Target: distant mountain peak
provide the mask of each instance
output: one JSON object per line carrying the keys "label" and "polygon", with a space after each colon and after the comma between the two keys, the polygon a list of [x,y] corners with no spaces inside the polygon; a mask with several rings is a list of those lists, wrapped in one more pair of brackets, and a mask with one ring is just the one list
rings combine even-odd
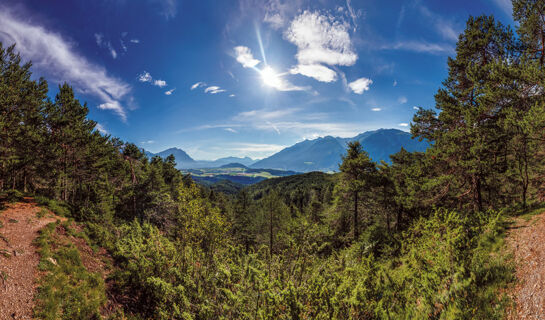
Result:
{"label": "distant mountain peak", "polygon": [[314,171],[337,171],[342,156],[345,152],[347,143],[353,141],[359,141],[364,149],[374,161],[378,162],[382,160],[390,162],[389,156],[400,151],[402,146],[409,151],[425,151],[429,145],[426,141],[421,142],[412,138],[410,133],[397,129],[389,129],[384,128],[365,132],[351,138],[336,138],[329,135],[311,140],[305,140],[288,147],[269,157],[261,160],[252,165],[253,168],[267,168],[305,172]]}

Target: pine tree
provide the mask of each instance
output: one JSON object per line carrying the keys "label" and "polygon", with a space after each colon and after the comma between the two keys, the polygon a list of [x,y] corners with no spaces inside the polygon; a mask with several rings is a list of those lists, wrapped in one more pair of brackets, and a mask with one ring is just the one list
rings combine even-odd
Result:
{"label": "pine tree", "polygon": [[352,216],[353,238],[356,242],[359,237],[359,220],[360,202],[366,198],[362,199],[359,196],[363,194],[369,195],[372,188],[376,186],[378,181],[377,169],[375,163],[371,161],[368,155],[363,149],[359,141],[355,141],[348,144],[347,154],[342,158],[342,162],[339,167],[341,173],[341,193],[345,193],[353,202]]}
{"label": "pine tree", "polygon": [[503,170],[498,164],[505,161],[507,138],[498,121],[502,114],[496,102],[487,95],[487,87],[491,82],[490,73],[494,62],[501,61],[508,63],[513,59],[516,49],[512,31],[496,21],[491,16],[469,17],[465,31],[460,37],[456,49],[456,58],[448,60],[449,74],[435,97],[436,107],[441,111],[438,116],[431,110],[419,110],[413,120],[412,133],[416,136],[434,141],[433,155],[438,161],[446,163],[442,187],[451,190],[458,190],[456,196],[459,200],[470,198],[475,211],[482,211],[485,203],[484,190],[488,191],[489,198],[498,193],[494,184],[490,183],[493,176]]}
{"label": "pine tree", "polygon": [[513,0],[513,19],[520,24],[517,31],[521,40],[525,46],[526,54],[530,57],[539,61],[539,66],[544,67],[545,51],[545,2],[541,0]]}

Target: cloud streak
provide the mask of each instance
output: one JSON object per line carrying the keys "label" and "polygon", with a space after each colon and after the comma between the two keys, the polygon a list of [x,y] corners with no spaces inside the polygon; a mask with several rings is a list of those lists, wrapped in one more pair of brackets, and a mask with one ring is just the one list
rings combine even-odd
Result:
{"label": "cloud streak", "polygon": [[120,102],[127,99],[131,89],[127,83],[108,74],[104,68],[92,63],[82,56],[76,53],[72,44],[64,39],[58,34],[48,30],[42,26],[24,21],[5,8],[0,8],[0,40],[6,45],[17,43],[16,48],[24,59],[32,60],[34,67],[45,73],[55,82],[60,83],[66,81],[81,93],[91,95],[103,102],[98,107],[105,110],[110,110],[118,114],[124,122],[127,118],[125,109]]}

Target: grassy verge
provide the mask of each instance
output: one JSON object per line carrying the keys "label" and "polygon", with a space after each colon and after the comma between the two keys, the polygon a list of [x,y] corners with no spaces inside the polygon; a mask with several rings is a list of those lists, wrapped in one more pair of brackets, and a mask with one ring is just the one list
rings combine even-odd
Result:
{"label": "grassy verge", "polygon": [[37,304],[34,312],[36,318],[43,319],[101,319],[100,310],[106,302],[105,285],[100,274],[88,272],[82,262],[80,254],[77,248],[68,238],[62,235],[69,229],[69,224],[57,222],[50,224],[43,228],[36,242],[39,248],[40,260],[39,269],[45,273],[39,283],[38,293],[36,298]]}

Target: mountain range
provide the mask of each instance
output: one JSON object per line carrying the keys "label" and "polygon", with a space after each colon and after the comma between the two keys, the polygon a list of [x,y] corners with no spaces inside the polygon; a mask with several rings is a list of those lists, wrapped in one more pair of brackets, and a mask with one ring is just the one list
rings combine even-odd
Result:
{"label": "mountain range", "polygon": [[244,166],[250,166],[257,161],[247,157],[228,157],[220,158],[216,160],[195,160],[188,155],[184,150],[177,148],[169,148],[169,149],[156,153],[152,153],[146,150],[145,153],[148,158],[152,158],[154,156],[159,156],[162,158],[166,158],[171,154],[175,156],[176,166],[179,169],[186,169],[209,168],[215,168],[234,163],[238,163]]}
{"label": "mountain range", "polygon": [[221,158],[213,161],[195,160],[181,149],[171,148],[155,154],[145,152],[149,156],[158,155],[164,158],[171,154],[175,156],[178,169],[214,168],[235,163],[252,168],[262,168],[302,172],[319,171],[338,171],[338,166],[341,161],[341,157],[345,154],[348,142],[359,141],[372,160],[378,162],[382,160],[390,162],[389,156],[399,151],[402,147],[408,151],[425,151],[430,144],[426,141],[420,141],[413,139],[410,133],[396,129],[380,129],[372,131],[368,131],[351,138],[344,138],[328,136],[310,140],[305,140],[282,150],[262,160],[256,161],[248,157],[241,158],[237,157],[231,157]]}
{"label": "mountain range", "polygon": [[380,130],[370,131],[363,133],[351,138],[343,138],[328,136],[310,140],[306,140],[284,149],[277,153],[253,164],[249,167],[256,168],[266,168],[286,170],[291,170],[300,172],[321,171],[338,171],[338,166],[341,161],[341,156],[345,154],[348,142],[355,141],[359,141],[364,149],[373,161],[379,162],[383,160],[389,163],[391,154],[397,153],[402,147],[409,151],[425,151],[430,144],[425,141],[420,141],[413,139],[410,133],[395,129],[378,129]]}

